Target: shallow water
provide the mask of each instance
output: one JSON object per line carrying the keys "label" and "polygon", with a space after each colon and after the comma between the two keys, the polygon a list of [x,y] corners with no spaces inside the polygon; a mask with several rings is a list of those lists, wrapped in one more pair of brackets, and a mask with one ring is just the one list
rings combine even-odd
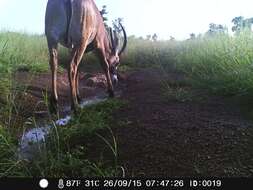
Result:
{"label": "shallow water", "polygon": [[[18,156],[21,159],[31,160],[38,154],[45,152],[45,145],[46,139],[53,127],[53,124],[46,123],[45,121],[42,121],[37,125],[38,127],[30,129],[23,134],[21,139],[19,143]],[[107,100],[107,96],[103,95],[99,95],[101,96],[97,96],[83,100],[80,106],[82,108],[102,102]],[[58,120],[53,123],[58,126],[65,126],[71,121],[71,117],[70,115],[66,115],[65,117]],[[66,107],[63,109],[67,111],[65,112],[70,112],[70,107]]]}
{"label": "shallow water", "polygon": [[[102,94],[94,97],[87,98],[81,102],[79,106],[81,107],[79,108],[84,108],[84,107],[96,104],[107,100],[108,96],[106,94]],[[67,113],[64,115],[69,115],[67,114],[71,112],[71,107],[69,106],[65,106],[63,109],[63,113]]]}
{"label": "shallow water", "polygon": [[49,133],[52,126],[48,125],[46,125],[46,126],[34,128],[29,130],[25,133],[23,135],[19,143],[18,153],[18,157],[21,159],[28,159],[28,160],[32,158],[40,152],[45,148],[46,137]]}

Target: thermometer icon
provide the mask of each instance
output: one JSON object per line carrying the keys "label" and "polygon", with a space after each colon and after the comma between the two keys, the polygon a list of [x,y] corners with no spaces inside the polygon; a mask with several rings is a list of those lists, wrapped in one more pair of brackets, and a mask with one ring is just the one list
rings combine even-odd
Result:
{"label": "thermometer icon", "polygon": [[59,179],[58,186],[59,189],[63,189],[64,187],[64,183],[63,179]]}

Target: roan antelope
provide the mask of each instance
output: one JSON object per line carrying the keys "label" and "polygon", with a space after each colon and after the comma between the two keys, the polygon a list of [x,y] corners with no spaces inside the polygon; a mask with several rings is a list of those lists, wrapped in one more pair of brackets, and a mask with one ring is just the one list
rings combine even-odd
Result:
{"label": "roan antelope", "polygon": [[119,57],[126,47],[127,43],[127,36],[123,26],[119,22],[119,24],[122,29],[124,37],[123,47],[119,49],[119,39],[111,29],[107,33],[101,14],[93,0],[48,0],[45,18],[45,32],[47,39],[50,58],[50,65],[52,73],[52,93],[50,102],[53,113],[57,111],[57,103],[58,99],[57,90],[57,77],[58,55],[58,43],[59,43],[71,50],[71,54],[68,72],[71,94],[71,107],[75,112],[80,100],[78,85],[78,67],[83,55],[85,52],[94,51],[99,58],[102,67],[106,76],[108,87],[108,92],[110,97],[114,97],[114,92],[112,80],[117,80],[117,67],[120,62]]}

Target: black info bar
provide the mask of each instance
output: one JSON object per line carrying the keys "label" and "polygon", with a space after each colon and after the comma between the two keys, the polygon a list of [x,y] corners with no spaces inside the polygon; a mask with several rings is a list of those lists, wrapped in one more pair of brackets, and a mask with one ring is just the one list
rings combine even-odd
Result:
{"label": "black info bar", "polygon": [[0,190],[43,190],[41,189],[49,190],[73,190],[108,189],[168,189],[188,189],[186,190],[195,189],[222,189],[253,189],[253,178],[0,178]]}

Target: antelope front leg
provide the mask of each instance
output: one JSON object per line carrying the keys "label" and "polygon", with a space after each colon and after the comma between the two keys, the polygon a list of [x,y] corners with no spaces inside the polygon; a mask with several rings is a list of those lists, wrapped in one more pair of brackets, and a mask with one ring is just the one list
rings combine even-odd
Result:
{"label": "antelope front leg", "polygon": [[87,45],[86,45],[85,41],[80,47],[72,50],[72,56],[69,68],[69,80],[71,91],[71,105],[72,109],[76,114],[77,110],[78,104],[79,95],[78,84],[79,84],[78,79],[78,67],[82,58],[82,57]]}
{"label": "antelope front leg", "polygon": [[58,51],[56,46],[49,49],[50,56],[50,64],[52,75],[52,92],[50,100],[50,105],[49,109],[51,113],[57,113],[58,111],[58,103],[57,86],[57,76],[58,58]]}
{"label": "antelope front leg", "polygon": [[110,73],[109,66],[107,62],[108,61],[104,61],[104,64],[102,65],[106,76],[107,81],[107,85],[109,96],[109,97],[113,98],[114,96],[114,91],[112,82]]}
{"label": "antelope front leg", "polygon": [[77,72],[75,82],[77,99],[79,104],[81,103],[81,98],[79,90],[79,71],[77,68]]}
{"label": "antelope front leg", "polygon": [[109,97],[113,98],[114,96],[114,91],[112,83],[110,74],[109,69],[110,68],[106,68],[106,70],[105,70],[107,82],[108,88]]}
{"label": "antelope front leg", "polygon": [[71,94],[71,107],[74,112],[75,112],[78,110],[76,109],[78,105],[77,94],[76,87],[76,83],[75,78],[76,80],[77,67],[75,63],[76,62],[71,62],[68,73],[69,77],[70,88]]}
{"label": "antelope front leg", "polygon": [[98,51],[96,52],[100,59],[100,63],[105,73],[107,82],[107,86],[109,95],[109,97],[114,97],[114,91],[112,82],[110,74],[109,65],[106,59],[105,52],[104,53],[103,49],[98,49]]}

